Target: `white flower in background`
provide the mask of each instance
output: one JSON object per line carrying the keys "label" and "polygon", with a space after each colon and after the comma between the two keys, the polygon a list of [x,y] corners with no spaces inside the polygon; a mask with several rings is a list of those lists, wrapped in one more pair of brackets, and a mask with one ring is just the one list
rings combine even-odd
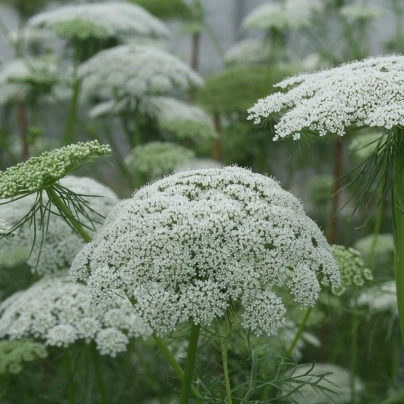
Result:
{"label": "white flower in background", "polygon": [[270,43],[267,39],[259,38],[249,38],[240,41],[236,43],[225,52],[224,56],[224,60],[226,64],[231,65],[237,65],[241,64],[245,65],[256,64],[268,64],[270,52]]}
{"label": "white flower in background", "polygon": [[10,230],[11,230],[12,226],[11,226],[4,220],[0,219],[0,236],[9,234]]}
{"label": "white flower in background", "polygon": [[373,275],[370,269],[366,268],[359,252],[352,248],[347,248],[340,245],[332,245],[332,252],[340,271],[341,279],[341,285],[337,288],[332,288],[333,293],[338,296],[343,294],[347,288],[354,286],[360,287],[364,285],[366,281],[370,281],[373,280]]}
{"label": "white flower in background", "polygon": [[108,305],[102,309],[91,304],[89,295],[85,285],[72,283],[65,274],[56,276],[48,276],[35,283],[27,290],[16,293],[0,304],[0,337],[17,340],[29,337],[43,341],[50,346],[67,347],[73,343],[81,341],[88,343],[95,341],[98,349],[102,354],[114,357],[117,353],[126,351],[129,338],[150,335],[151,331],[140,319],[135,313],[132,305],[126,297],[113,296]]}
{"label": "white flower in background", "polygon": [[98,96],[106,100],[127,98],[132,99],[140,99],[147,96],[164,94],[176,89],[185,90],[191,87],[202,87],[203,79],[186,64],[178,58],[159,48],[153,46],[135,45],[121,45],[98,53],[79,67],[79,75],[83,80],[83,91],[88,96]]}
{"label": "white flower in background", "polygon": [[361,4],[349,4],[351,5],[346,5],[341,8],[340,11],[341,16],[351,22],[361,21],[372,20],[378,19],[386,15],[386,11],[381,8],[369,5]]}
{"label": "white flower in background", "polygon": [[[350,371],[333,364],[317,363],[312,371],[306,376],[303,375],[310,370],[312,365],[308,364],[300,365],[293,373],[293,377],[302,376],[298,378],[300,386],[295,383],[289,383],[289,386],[283,388],[283,393],[288,393],[297,388],[297,391],[287,397],[295,402],[301,402],[307,404],[329,404],[333,402],[336,404],[347,404],[351,402],[351,382]],[[364,383],[356,376],[354,387],[357,396],[364,390]],[[334,391],[335,394],[325,391],[321,391],[321,387]],[[320,380],[320,376],[327,373],[333,373]],[[304,381],[315,384],[314,388],[308,384],[303,384]]]}
{"label": "white flower in background", "polygon": [[148,178],[154,178],[169,174],[175,170],[177,166],[182,164],[194,157],[194,152],[175,143],[154,141],[135,147],[125,161],[129,167],[142,173],[148,174]]}
{"label": "white flower in background", "polygon": [[199,107],[190,105],[182,101],[169,97],[154,97],[151,101],[154,105],[157,122],[161,129],[174,134],[178,139],[186,139],[191,138],[197,140],[212,139],[217,137],[212,121],[211,117]]}
{"label": "white flower in background", "polygon": [[393,234],[389,233],[386,233],[377,235],[377,241],[374,246],[373,245],[374,235],[372,234],[360,239],[354,244],[354,248],[356,249],[367,259],[371,253],[372,247],[374,248],[374,258],[379,257],[383,260],[387,260],[389,256],[393,257],[394,249],[394,238]]}
{"label": "white flower in background", "polygon": [[[9,266],[21,260],[23,262],[27,260],[33,271],[41,275],[68,268],[73,257],[85,243],[82,239],[63,219],[56,215],[51,215],[43,245],[38,240],[34,245],[30,256],[29,256],[34,240],[34,227],[27,222],[22,229],[6,240],[0,240],[0,263]],[[60,184],[78,194],[83,195],[95,212],[90,216],[97,228],[118,201],[117,196],[107,187],[90,178],[69,176],[60,180]],[[29,196],[4,205],[0,205],[0,219],[8,220],[11,225],[15,225],[32,207],[36,196]],[[86,225],[91,227],[91,222],[86,218],[80,215],[80,220]]]}
{"label": "white flower in background", "polygon": [[390,129],[395,126],[404,125],[404,56],[392,55],[365,59],[358,62],[348,63],[335,68],[314,73],[301,74],[287,79],[276,85],[286,92],[278,92],[260,100],[249,111],[249,119],[253,119],[256,124],[267,118],[275,118],[280,120],[275,126],[276,135],[273,140],[290,136],[298,140],[303,132],[315,133],[321,136],[328,134],[344,135],[348,128],[354,128],[366,126]]}
{"label": "white flower in background", "polygon": [[15,44],[21,42],[24,44],[39,44],[45,42],[51,41],[56,39],[56,38],[53,32],[48,30],[31,27],[26,26],[20,30],[14,30],[9,33],[9,39]]}
{"label": "white flower in background", "polygon": [[204,158],[194,158],[189,160],[185,163],[178,166],[177,166],[175,171],[183,171],[194,170],[210,168],[218,168],[223,167],[221,163],[212,159]]}
{"label": "white flower in background", "polygon": [[24,101],[36,90],[40,89],[44,90],[49,89],[60,80],[59,68],[55,58],[48,57],[42,58],[35,58],[23,60],[17,59],[4,64],[0,70],[0,104],[6,104],[12,102]]}
{"label": "white flower in background", "polygon": [[273,29],[279,30],[296,29],[312,25],[312,19],[316,13],[323,11],[324,5],[321,0],[285,0],[277,3],[265,3],[260,5],[255,8],[243,19],[242,24],[243,29],[247,30],[256,29],[268,30]]}
{"label": "white flower in background", "polygon": [[396,293],[396,285],[395,281],[389,281],[368,289],[361,293],[356,303],[360,306],[367,306],[373,312],[380,312],[387,311],[391,313],[396,316],[398,316],[397,300]]}
{"label": "white flower in background", "polygon": [[72,38],[85,39],[89,37],[104,38],[132,36],[164,38],[169,36],[169,32],[165,24],[153,16],[141,7],[124,2],[105,2],[91,4],[69,5],[63,6],[53,10],[41,12],[30,19],[28,22],[28,27],[42,28],[53,31],[59,36],[65,38]]}
{"label": "white flower in background", "polygon": [[[382,140],[382,133],[364,133],[366,134],[355,135],[351,141],[349,147],[349,151],[354,154],[361,159],[365,159],[369,157],[373,154],[377,147],[383,145],[387,139]],[[378,142],[381,140],[381,143]]]}
{"label": "white flower in background", "polygon": [[306,216],[300,202],[271,178],[237,167],[222,168],[179,172],[140,189],[131,198],[118,204],[90,243],[85,246],[74,259],[70,272],[73,279],[87,281],[94,302],[106,305],[115,294],[125,294],[136,303],[137,312],[157,334],[163,335],[175,329],[178,323],[189,321],[206,326],[225,313],[232,301],[240,301],[243,311],[241,315],[243,326],[258,334],[275,334],[283,323],[286,310],[280,297],[275,294],[276,287],[283,286],[303,308],[315,304],[322,281],[338,288],[340,280],[337,267],[325,238],[315,223]]}

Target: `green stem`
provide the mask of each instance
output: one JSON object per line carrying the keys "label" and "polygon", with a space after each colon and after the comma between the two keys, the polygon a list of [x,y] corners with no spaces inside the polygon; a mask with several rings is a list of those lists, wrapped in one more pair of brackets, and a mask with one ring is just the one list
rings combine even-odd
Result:
{"label": "green stem", "polygon": [[[161,338],[154,334],[153,333],[153,338],[155,342],[163,354],[166,358],[169,364],[174,371],[181,382],[183,382],[185,378],[184,370],[182,368],[178,363],[176,359],[170,350]],[[196,387],[192,386],[191,389],[192,394],[194,397],[201,398],[200,394],[198,392],[195,388]]]}
{"label": "green stem", "polygon": [[67,383],[68,403],[70,404],[74,404],[75,402],[75,391],[73,383],[74,375],[71,364],[71,352],[67,349],[66,354],[64,359],[66,372],[67,379]]}
{"label": "green stem", "polygon": [[62,146],[68,145],[74,142],[75,136],[75,128],[78,105],[81,87],[81,80],[75,76],[73,88],[73,93],[70,104],[68,114],[65,131],[63,135],[62,142]]}
{"label": "green stem", "polygon": [[223,341],[223,338],[221,338],[220,341],[222,358],[225,381],[226,390],[227,402],[228,404],[232,404],[231,389],[229,375],[228,371],[227,356],[228,358],[227,351],[227,340],[225,344]]}
{"label": "green stem", "polygon": [[103,382],[102,374],[99,361],[99,355],[96,349],[95,343],[93,341],[91,348],[91,353],[94,370],[97,382],[98,388],[101,398],[101,402],[104,404],[108,404],[109,402],[105,387],[104,380]]}
{"label": "green stem", "polygon": [[[352,325],[351,348],[351,365],[350,374],[351,396],[351,404],[355,404],[356,400],[355,380],[356,378],[357,355],[358,339],[358,330],[359,322],[358,315],[355,310],[354,314],[353,312]],[[355,300],[355,308],[356,310],[356,298]]]}
{"label": "green stem", "polygon": [[87,233],[78,221],[74,218],[72,213],[66,204],[60,198],[52,187],[46,189],[47,195],[54,205],[58,208],[60,212],[64,214],[65,219],[69,221],[72,226],[77,232],[77,233],[81,235],[85,242],[91,242],[92,240],[91,236]]}
{"label": "green stem", "polygon": [[392,191],[393,207],[392,206],[393,214],[394,248],[394,261],[397,295],[397,301],[401,334],[402,340],[404,344],[404,216],[403,212],[404,202],[404,179],[402,147],[404,144],[403,140],[401,139],[402,135],[401,130],[398,129],[396,138],[397,144],[395,147],[395,151],[393,167],[393,179],[394,183]]}
{"label": "green stem", "polygon": [[188,404],[191,395],[192,383],[193,371],[195,366],[196,360],[197,348],[199,336],[200,329],[200,325],[192,324],[187,354],[184,376],[180,398],[179,404]]}
{"label": "green stem", "polygon": [[289,348],[286,353],[286,358],[288,358],[289,359],[293,351],[303,332],[309,318],[312,311],[312,307],[309,307],[306,311],[305,315],[295,336]]}

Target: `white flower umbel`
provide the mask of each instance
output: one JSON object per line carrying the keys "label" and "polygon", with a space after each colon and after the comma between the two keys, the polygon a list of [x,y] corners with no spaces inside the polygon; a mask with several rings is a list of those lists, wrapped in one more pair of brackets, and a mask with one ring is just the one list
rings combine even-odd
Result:
{"label": "white flower umbel", "polygon": [[199,107],[190,105],[182,101],[169,97],[153,97],[152,103],[154,104],[156,118],[161,129],[174,134],[178,139],[187,139],[191,138],[197,140],[212,139],[217,137],[211,117]]}
{"label": "white flower umbel", "polygon": [[383,233],[378,235],[377,236],[376,242],[374,245],[374,236],[375,235],[371,234],[356,241],[353,247],[362,253],[366,260],[372,253],[373,248],[373,260],[385,262],[393,256],[394,250],[394,238],[393,234],[389,233]]}
{"label": "white flower umbel", "polygon": [[275,126],[276,133],[274,140],[291,136],[296,140],[305,132],[321,135],[332,134],[343,136],[347,131],[360,127],[380,127],[388,129],[404,124],[404,56],[393,55],[366,59],[362,61],[345,64],[335,68],[314,73],[301,74],[287,79],[277,84],[285,92],[278,92],[260,100],[249,111],[249,119],[254,119],[255,123],[259,123],[263,120],[271,118],[280,119]]}
{"label": "white flower umbel", "polygon": [[361,293],[356,303],[360,306],[367,306],[373,312],[384,312],[386,311],[391,313],[395,316],[398,316],[397,304],[396,289],[396,285],[394,281],[383,282],[382,284],[368,289]]}
{"label": "white flower umbel", "polygon": [[165,94],[176,89],[185,90],[191,87],[199,87],[203,85],[203,79],[186,64],[176,57],[161,49],[153,46],[135,45],[122,45],[98,53],[86,62],[80,65],[78,72],[80,77],[83,81],[83,91],[88,96],[98,96],[106,100],[127,98],[138,100],[151,95]]}
{"label": "white flower umbel", "polygon": [[226,64],[231,65],[236,65],[267,64],[269,60],[270,49],[271,47],[270,43],[267,39],[257,38],[248,38],[236,43],[225,52],[224,56],[224,60]]}
{"label": "white flower umbel", "polygon": [[[292,382],[288,383],[288,387],[283,387],[284,393],[290,393],[296,389],[298,390],[287,397],[294,402],[300,402],[308,404],[329,404],[332,402],[336,404],[347,404],[351,402],[351,382],[350,371],[333,364],[317,363],[312,371],[306,376],[303,376],[311,369],[312,365],[300,365],[293,373],[290,377],[297,378],[298,376],[299,385]],[[364,385],[360,379],[356,377],[354,385],[355,391],[358,396],[364,389]],[[329,392],[321,388],[331,390],[335,393]],[[309,382],[313,385],[307,384],[303,384],[303,382]],[[331,373],[323,378],[326,373]]]}
{"label": "white flower umbel", "polygon": [[242,23],[242,26],[245,30],[256,29],[268,30],[273,29],[280,31],[290,29],[296,29],[312,25],[312,19],[315,13],[321,12],[324,8],[324,3],[320,0],[284,0],[277,3],[269,2],[262,4],[251,11],[244,19]]}
{"label": "white flower umbel", "polygon": [[102,309],[91,304],[86,286],[73,283],[64,275],[45,277],[26,290],[19,292],[5,300],[0,306],[0,336],[16,340],[29,337],[38,339],[50,346],[66,347],[76,342],[81,341],[88,343],[94,340],[101,354],[115,357],[118,353],[126,351],[129,338],[150,335],[151,331],[134,312],[133,307],[126,297],[115,296],[109,301],[109,305]]}
{"label": "white flower umbel", "polygon": [[116,293],[125,294],[132,299],[139,314],[158,335],[164,335],[175,329],[178,323],[187,321],[207,327],[217,318],[224,315],[232,302],[240,304],[243,309],[242,320],[244,326],[257,334],[275,334],[284,321],[286,310],[281,299],[275,292],[276,286],[283,286],[302,307],[315,305],[321,283],[328,283],[337,288],[340,282],[339,273],[330,248],[317,225],[306,216],[300,202],[271,178],[237,167],[227,167],[180,172],[143,187],[129,199],[118,204],[90,243],[83,248],[74,259],[70,272],[74,280],[87,280],[93,300],[100,304],[107,304]]}
{"label": "white flower umbel", "polygon": [[125,162],[131,168],[147,174],[150,179],[169,174],[175,170],[177,166],[185,163],[189,160],[194,157],[194,152],[177,144],[168,142],[156,142],[151,142],[135,147]]}
{"label": "white flower umbel", "polygon": [[361,4],[349,4],[351,5],[346,5],[341,8],[340,11],[341,16],[351,22],[362,21],[375,20],[380,18],[386,15],[386,11],[381,8],[369,5]]}
{"label": "white flower umbel", "polygon": [[6,104],[12,102],[24,101],[36,90],[41,88],[43,92],[45,88],[51,88],[54,84],[60,80],[59,69],[55,59],[51,58],[37,58],[24,60],[17,59],[7,63],[0,69],[0,104]]}
{"label": "white flower umbel", "polygon": [[28,22],[28,26],[38,28],[42,28],[53,31],[59,36],[65,38],[70,38],[85,39],[89,37],[101,38],[112,38],[128,36],[157,37],[169,37],[169,32],[164,24],[141,7],[124,2],[101,2],[101,3],[70,5],[59,7],[53,10],[42,12],[31,18]]}
{"label": "white flower umbel", "polygon": [[[33,226],[27,223],[8,240],[0,242],[0,262],[10,262],[15,249],[23,260],[28,258],[28,254],[32,248],[28,263],[36,274],[42,275],[69,268],[72,259],[84,244],[83,239],[60,217],[56,215],[51,215],[45,224],[47,228],[45,237],[42,246],[39,241],[33,245],[35,234]],[[118,200],[117,196],[107,187],[90,178],[69,176],[60,180],[61,185],[80,195],[88,202],[94,212],[89,214],[96,229],[104,220]],[[0,220],[8,218],[12,227],[31,209],[34,201],[32,196],[21,199],[5,205],[0,205]],[[89,227],[90,235],[92,225],[89,219],[80,215],[81,222]],[[25,250],[25,255],[20,253]],[[41,223],[37,223],[38,228]]]}

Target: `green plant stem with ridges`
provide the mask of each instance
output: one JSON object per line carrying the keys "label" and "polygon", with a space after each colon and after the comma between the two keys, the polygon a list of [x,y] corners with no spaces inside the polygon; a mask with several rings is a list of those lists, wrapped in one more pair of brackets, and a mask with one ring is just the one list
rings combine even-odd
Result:
{"label": "green plant stem with ridges", "polygon": [[312,311],[312,307],[309,307],[306,311],[305,315],[295,336],[289,348],[286,353],[285,358],[289,359],[291,355],[305,328],[308,320]]}
{"label": "green plant stem with ridges", "polygon": [[91,353],[93,365],[94,370],[101,399],[102,404],[108,404],[109,402],[105,387],[104,380],[103,382],[102,374],[99,361],[99,353],[98,353],[94,342],[93,341],[91,348]]}
{"label": "green plant stem with ridges", "polygon": [[192,324],[188,347],[184,377],[179,403],[180,404],[188,404],[191,396],[193,371],[195,366],[197,350],[200,329],[200,325]]}
{"label": "green plant stem with ridges", "polygon": [[52,202],[64,215],[65,219],[69,221],[72,226],[83,239],[87,243],[92,241],[91,237],[84,229],[76,219],[74,218],[72,213],[66,204],[60,198],[52,187],[46,189],[47,195]]}
{"label": "green plant stem with ridges", "polygon": [[393,180],[394,182],[392,194],[393,204],[392,208],[393,212],[394,253],[394,262],[396,283],[397,295],[397,302],[401,334],[402,340],[404,344],[404,215],[403,211],[404,207],[404,157],[403,153],[404,147],[404,142],[402,139],[403,134],[401,130],[397,128],[395,151],[393,166]]}
{"label": "green plant stem with ridges", "polygon": [[[152,335],[153,339],[163,354],[166,358],[169,364],[174,371],[182,383],[185,378],[184,370],[182,368],[178,363],[176,359],[170,350],[161,338],[154,334]],[[197,398],[201,398],[200,394],[197,391],[194,386],[191,386],[191,392],[193,396]],[[199,400],[195,400],[199,403],[203,402]]]}
{"label": "green plant stem with ridges", "polygon": [[228,370],[227,355],[227,341],[223,342],[223,338],[221,338],[220,341],[221,350],[223,366],[223,371],[224,373],[226,390],[227,404],[232,404],[231,390],[229,374]]}
{"label": "green plant stem with ridges", "polygon": [[81,80],[76,77],[75,76],[73,88],[73,92],[68,112],[68,118],[67,116],[66,126],[62,141],[62,147],[73,143],[75,138],[75,126],[79,100],[81,87]]}

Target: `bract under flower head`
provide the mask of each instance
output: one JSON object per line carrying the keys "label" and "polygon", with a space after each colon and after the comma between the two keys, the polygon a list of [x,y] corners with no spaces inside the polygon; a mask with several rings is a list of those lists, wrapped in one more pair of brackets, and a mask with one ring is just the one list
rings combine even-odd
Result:
{"label": "bract under flower head", "polygon": [[349,130],[362,127],[375,127],[388,129],[404,124],[404,56],[396,55],[369,58],[358,62],[348,63],[335,68],[314,73],[301,74],[287,79],[275,85],[286,91],[276,93],[259,100],[249,111],[249,119],[254,119],[254,123],[259,123],[263,120],[273,118],[280,120],[275,126],[275,140],[289,136],[298,139],[306,132],[320,135],[333,134],[342,136]]}
{"label": "bract under flower head", "polygon": [[45,152],[37,157],[33,157],[26,161],[9,168],[6,171],[0,172],[0,199],[14,198],[40,192],[51,186],[62,178],[76,170],[86,163],[93,161],[96,157],[108,155],[112,150],[108,146],[99,144],[97,140],[91,142],[72,144],[50,152]]}
{"label": "bract under flower head", "polygon": [[86,62],[80,65],[78,73],[83,80],[83,91],[88,96],[96,95],[104,99],[120,99],[125,98],[140,99],[146,96],[164,94],[175,89],[185,90],[191,87],[201,87],[204,80],[186,64],[178,58],[155,46],[137,45],[121,45],[98,53]]}
{"label": "bract under flower head", "polygon": [[278,3],[265,3],[252,10],[244,19],[242,23],[242,27],[247,30],[254,29],[265,29],[263,30],[275,29],[280,31],[290,29],[296,29],[311,25],[311,20],[315,12],[321,12],[324,8],[324,4],[318,0],[286,0]]}
{"label": "bract under flower head", "polygon": [[326,240],[317,225],[306,216],[300,202],[271,178],[238,167],[227,167],[180,172],[165,178],[141,189],[129,199],[118,204],[107,219],[103,227],[75,258],[70,271],[73,278],[87,281],[94,301],[105,305],[116,293],[125,294],[135,303],[136,311],[158,335],[163,335],[175,329],[178,323],[188,321],[206,326],[225,313],[233,301],[243,307],[242,322],[244,327],[258,334],[274,335],[284,322],[285,308],[280,297],[274,291],[277,286],[284,287],[302,307],[314,305],[320,290],[320,281],[338,287],[340,280],[338,270]]}
{"label": "bract under flower head", "polygon": [[65,38],[70,38],[85,39],[89,37],[102,38],[113,38],[126,36],[130,35],[134,36],[155,37],[169,37],[169,32],[164,24],[141,7],[123,2],[104,2],[100,3],[72,5],[63,6],[53,10],[42,12],[31,18],[28,22],[28,26],[47,29],[53,31],[59,36]]}
{"label": "bract under flower head", "polygon": [[[354,137],[350,143],[349,148],[350,152],[354,154],[361,159],[365,159],[371,156],[374,152],[378,146],[382,145],[384,142],[381,138],[383,134],[379,133],[364,133],[366,134],[361,134]],[[379,145],[379,140],[383,141]]]}
{"label": "bract under flower head", "polygon": [[110,300],[108,307],[102,309],[92,305],[85,286],[73,283],[63,275],[46,277],[37,282],[25,291],[19,292],[5,300],[0,306],[0,336],[9,338],[13,340],[30,337],[44,341],[46,345],[64,347],[79,341],[90,342],[95,341],[98,350],[103,354],[114,357],[117,353],[126,351],[129,338],[150,335],[151,331],[139,318],[134,312],[131,304],[126,298],[117,296]]}
{"label": "bract under flower head", "polygon": [[[35,233],[34,225],[27,223],[8,240],[1,240],[0,247],[0,264],[9,265],[14,263],[17,258],[27,262],[36,274],[42,275],[68,269],[72,259],[84,244],[82,237],[75,232],[59,215],[51,215],[46,224],[47,231],[42,245],[38,242],[34,243]],[[90,178],[69,176],[60,180],[59,184],[82,196],[90,204],[92,209],[89,213],[90,217],[79,215],[80,222],[88,226],[91,235],[91,227],[97,228],[104,220],[118,200],[117,196],[107,187]],[[30,210],[35,201],[35,197],[31,196],[0,206],[0,222],[6,218],[10,221],[10,229]],[[41,223],[36,223],[38,229]]]}
{"label": "bract under flower head", "polygon": [[126,164],[130,167],[143,173],[148,174],[151,179],[172,173],[176,168],[177,166],[185,163],[189,160],[194,157],[194,152],[177,144],[168,142],[155,142],[147,142],[146,144],[135,147],[129,156],[126,160]]}
{"label": "bract under flower head", "polygon": [[348,248],[338,245],[333,245],[332,248],[333,255],[339,268],[341,276],[341,286],[337,288],[332,288],[333,293],[337,295],[341,295],[345,292],[347,288],[353,285],[362,286],[366,283],[364,282],[373,280],[372,272],[366,267],[361,257],[360,253],[352,248]]}

